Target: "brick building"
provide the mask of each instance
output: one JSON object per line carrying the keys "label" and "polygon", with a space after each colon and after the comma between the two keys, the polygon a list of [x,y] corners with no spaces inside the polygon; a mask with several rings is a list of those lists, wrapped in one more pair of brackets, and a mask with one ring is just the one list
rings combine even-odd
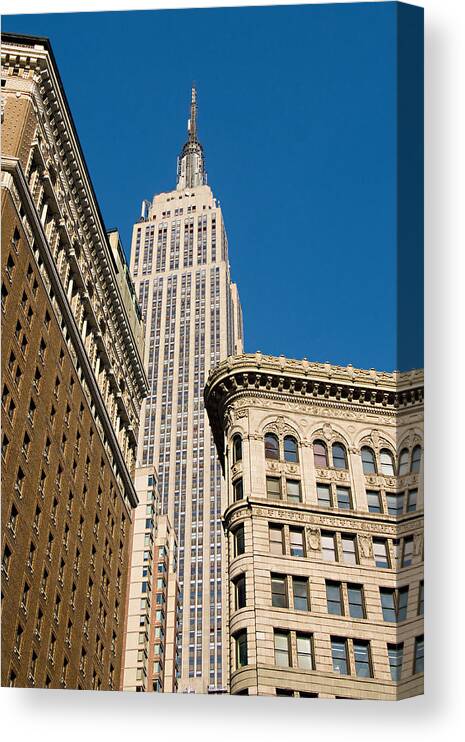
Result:
{"label": "brick building", "polygon": [[133,482],[140,404],[146,393],[146,379],[141,359],[141,317],[117,233],[106,233],[50,44],[46,39],[3,34],[2,41],[2,428],[2,685],[19,686],[113,689],[120,688],[133,510],[138,502]]}

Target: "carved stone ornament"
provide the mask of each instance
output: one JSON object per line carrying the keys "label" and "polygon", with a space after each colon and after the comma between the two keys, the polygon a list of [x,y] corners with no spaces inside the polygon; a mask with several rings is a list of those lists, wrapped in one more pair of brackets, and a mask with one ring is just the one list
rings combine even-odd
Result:
{"label": "carved stone ornament", "polygon": [[230,410],[228,406],[224,414],[224,423],[225,431],[226,431],[231,427],[232,423],[232,418]]}
{"label": "carved stone ornament", "polygon": [[330,441],[332,439],[333,435],[333,430],[331,425],[326,423],[323,427],[323,436],[324,436],[326,440]]}
{"label": "carved stone ornament", "polygon": [[284,434],[286,426],[284,417],[281,416],[276,419],[276,424],[278,433],[282,436]]}
{"label": "carved stone ornament", "polygon": [[318,529],[310,528],[308,532],[308,542],[310,549],[315,551],[320,549],[320,530]]}
{"label": "carved stone ornament", "polygon": [[373,444],[374,448],[379,448],[379,435],[377,431],[373,431],[371,435],[371,437]]}
{"label": "carved stone ornament", "polygon": [[359,535],[359,540],[360,550],[362,557],[369,558],[373,556],[372,539],[365,535]]}
{"label": "carved stone ornament", "polygon": [[248,417],[248,409],[246,408],[238,408],[236,412],[236,417],[237,419],[241,418],[245,418]]}
{"label": "carved stone ornament", "polygon": [[417,533],[414,535],[414,539],[413,552],[415,556],[419,556],[422,554],[423,546],[423,534],[421,533]]}

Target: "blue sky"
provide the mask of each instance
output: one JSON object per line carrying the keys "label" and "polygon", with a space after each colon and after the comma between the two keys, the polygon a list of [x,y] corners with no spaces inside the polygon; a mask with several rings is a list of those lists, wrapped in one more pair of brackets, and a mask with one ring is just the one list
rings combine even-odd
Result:
{"label": "blue sky", "polygon": [[237,281],[243,305],[246,350],[388,370],[421,366],[421,291],[418,285],[409,297],[416,317],[406,349],[399,358],[397,276],[396,117],[396,2],[247,8],[3,16],[2,30],[49,36],[107,228],[118,226],[128,253],[132,225],[139,215],[141,200],[175,187],[176,157],[185,139],[191,82],[198,84],[199,135],[205,149],[209,183],[222,206],[228,234],[233,279]]}

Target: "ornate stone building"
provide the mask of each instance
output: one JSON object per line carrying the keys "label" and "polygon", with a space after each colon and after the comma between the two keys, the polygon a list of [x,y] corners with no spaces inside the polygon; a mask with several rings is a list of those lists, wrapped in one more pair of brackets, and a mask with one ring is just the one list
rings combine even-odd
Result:
{"label": "ornate stone building", "polygon": [[[152,201],[143,203],[141,219],[134,225],[131,253],[131,268],[145,324],[145,362],[149,384],[149,394],[142,407],[138,451],[138,472],[157,471],[161,513],[167,515],[177,537],[180,598],[179,631],[177,636],[179,669],[179,691],[218,692],[226,686],[225,649],[226,628],[224,621],[226,599],[223,590],[225,574],[224,551],[225,543],[221,523],[226,494],[203,402],[203,391],[208,370],[226,356],[242,351],[242,318],[237,288],[231,280],[226,232],[221,207],[207,184],[203,149],[197,134],[197,95],[193,88],[187,139],[179,156],[176,189],[155,195]],[[147,691],[153,688],[142,671],[141,687]],[[141,599],[144,579],[139,571],[139,595]]]}
{"label": "ornate stone building", "polygon": [[132,514],[138,500],[133,482],[140,404],[148,389],[141,359],[141,317],[117,232],[107,235],[49,42],[45,39],[4,34],[2,38],[2,431],[2,685],[112,689],[120,688]]}
{"label": "ornate stone building", "polygon": [[227,484],[228,504],[223,517],[228,541],[229,647],[230,692],[234,694],[304,696],[368,699],[401,699],[423,692],[423,499],[422,472],[423,372],[387,373],[254,354],[230,357],[210,373],[205,392],[206,407]]}

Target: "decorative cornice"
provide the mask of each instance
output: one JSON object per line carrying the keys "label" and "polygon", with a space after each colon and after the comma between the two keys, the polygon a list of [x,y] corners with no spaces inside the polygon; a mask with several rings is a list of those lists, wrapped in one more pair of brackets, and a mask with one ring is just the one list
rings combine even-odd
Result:
{"label": "decorative cornice", "polygon": [[[54,135],[58,148],[62,150],[66,162],[63,168],[70,183],[70,189],[79,218],[80,227],[92,245],[94,267],[107,293],[106,299],[113,301],[112,324],[114,315],[120,318],[114,331],[121,334],[121,345],[127,353],[127,366],[133,370],[138,393],[142,399],[147,394],[148,384],[142,360],[117,283],[113,258],[103,220],[90,177],[55,59],[48,39],[10,34],[2,34],[2,60],[5,64],[16,59],[21,67],[27,67],[35,71],[37,77],[34,95],[40,99],[50,121],[50,125],[55,128]],[[35,149],[42,161],[42,166],[45,170],[50,157],[49,147],[45,153],[38,144]],[[72,243],[64,223],[61,223],[62,235],[72,248]],[[59,205],[55,198],[55,205],[61,214]],[[14,77],[15,81],[21,81],[21,77]]]}
{"label": "decorative cornice", "polygon": [[406,513],[399,517],[383,515],[376,515],[371,513],[358,511],[339,511],[335,512],[318,506],[312,506],[307,503],[298,505],[282,501],[275,501],[271,502],[265,498],[261,498],[249,496],[232,504],[225,510],[222,521],[226,531],[239,520],[249,517],[275,518],[292,523],[311,525],[323,528],[348,529],[364,534],[371,533],[375,534],[382,533],[396,538],[406,534],[423,533],[423,511],[418,511],[414,513]]}
{"label": "decorative cornice", "polygon": [[210,372],[204,392],[205,403],[220,459],[224,463],[224,435],[228,419],[226,408],[239,396],[247,395],[289,402],[304,402],[356,412],[373,411],[377,414],[395,416],[402,410],[412,408],[418,409],[423,403],[423,371],[419,369],[408,372],[378,372],[373,369],[365,370],[322,363],[268,356],[258,352],[254,354],[244,354],[229,357]]}
{"label": "decorative cornice", "polygon": [[[132,507],[137,507],[138,499],[135,488],[123,456],[111,421],[95,377],[78,327],[69,303],[46,237],[28,188],[20,162],[16,158],[4,157],[2,161],[2,171],[10,175],[18,192],[31,230],[34,238],[34,245],[39,251],[56,298],[57,303],[62,314],[86,382],[116,463],[117,468],[122,480],[126,495]],[[2,181],[2,187],[9,186]]]}

